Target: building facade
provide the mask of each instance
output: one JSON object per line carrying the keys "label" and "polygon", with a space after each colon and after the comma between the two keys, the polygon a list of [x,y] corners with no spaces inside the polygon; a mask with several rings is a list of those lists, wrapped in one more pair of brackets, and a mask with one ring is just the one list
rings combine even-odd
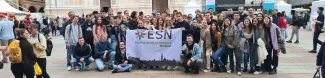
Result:
{"label": "building facade", "polygon": [[[66,16],[69,11],[71,11],[75,12],[75,14],[79,15],[84,14],[88,14],[92,12],[93,11],[107,11],[109,7],[112,7],[114,15],[119,11],[124,12],[122,11],[128,10],[129,12],[132,11],[141,11],[145,13],[143,14],[151,14],[152,12],[152,10],[157,10],[159,13],[168,9],[169,9],[171,13],[173,10],[177,10],[183,12],[184,8],[185,5],[191,1],[192,0],[45,0],[45,5],[46,5],[44,9],[45,13],[45,15],[57,15],[61,17]],[[201,4],[203,0],[194,0],[197,4],[201,5],[203,4]]]}
{"label": "building facade", "polygon": [[67,13],[71,11],[73,12],[77,15],[86,14],[90,13],[94,11],[99,11],[100,9],[100,0],[45,0],[45,5],[46,5],[44,9],[45,13],[45,15],[50,15],[64,17],[62,16],[66,16],[69,14]]}
{"label": "building facade", "polygon": [[45,1],[43,0],[19,0],[19,6],[22,6],[18,8],[20,9],[19,10],[27,12],[30,11],[32,13],[44,13]]}

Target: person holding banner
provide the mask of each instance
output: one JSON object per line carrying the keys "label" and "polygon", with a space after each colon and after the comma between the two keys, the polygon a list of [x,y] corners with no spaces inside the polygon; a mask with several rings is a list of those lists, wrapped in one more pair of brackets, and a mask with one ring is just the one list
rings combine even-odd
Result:
{"label": "person holding banner", "polygon": [[116,49],[115,61],[116,60],[114,63],[112,73],[124,72],[128,72],[131,71],[132,66],[133,65],[129,63],[126,55],[126,50],[125,43],[126,42],[122,41],[120,42],[119,43],[119,47],[120,48]]}
{"label": "person holding banner", "polygon": [[182,45],[186,43],[186,35],[191,34],[190,28],[190,24],[183,19],[182,17],[182,13],[181,12],[177,12],[176,14],[177,20],[177,24],[176,22],[175,28],[181,28],[183,32],[182,33]]}
{"label": "person holding banner", "polygon": [[96,51],[95,56],[95,62],[97,66],[99,71],[100,71],[104,70],[105,64],[104,64],[105,62],[103,61],[108,60],[109,64],[109,65],[113,65],[112,64],[115,59],[115,54],[116,54],[114,50],[112,49],[111,45],[108,41],[107,39],[107,35],[102,35],[101,37],[101,41],[99,41],[96,45],[96,47],[95,51],[96,49],[95,53]]}
{"label": "person holding banner", "polygon": [[186,42],[183,46],[182,53],[180,57],[181,59],[182,60],[175,62],[178,63],[176,64],[185,68],[185,73],[189,73],[190,72],[190,68],[196,72],[193,73],[199,74],[199,72],[202,67],[201,68],[203,61],[201,58],[201,51],[200,46],[196,43],[194,43],[193,38],[194,37],[190,34],[186,36]]}

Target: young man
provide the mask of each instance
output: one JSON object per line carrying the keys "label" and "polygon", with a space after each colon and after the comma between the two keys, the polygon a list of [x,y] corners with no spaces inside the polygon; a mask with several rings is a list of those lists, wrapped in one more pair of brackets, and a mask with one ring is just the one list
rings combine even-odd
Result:
{"label": "young man", "polygon": [[101,37],[101,41],[100,41],[97,43],[95,49],[96,47],[95,52],[95,61],[99,71],[100,71],[104,70],[105,64],[105,60],[108,60],[108,62],[110,66],[112,65],[114,60],[115,60],[115,54],[116,54],[114,50],[113,52],[113,50],[110,43],[109,43],[107,39],[107,35],[102,35]]}
{"label": "young man", "polygon": [[[217,23],[217,20],[209,18],[206,18],[206,21],[208,25],[210,25],[214,22]],[[211,17],[211,13],[207,13],[206,12],[205,17]]]}
{"label": "young man", "polygon": [[128,60],[126,56],[126,51],[125,42],[121,41],[120,43],[119,41],[119,47],[116,51],[115,59],[116,61],[114,62],[113,69],[112,73],[125,72],[129,72],[131,70],[132,66],[132,64],[129,64]]}
{"label": "young man", "polygon": [[241,26],[243,26],[242,21],[240,19],[241,17],[239,13],[237,12],[236,12],[233,14],[234,18],[231,24],[235,26],[238,26],[236,27],[240,29],[244,27]]}
{"label": "young man", "polygon": [[[65,37],[65,31],[66,31],[66,27],[70,24],[72,23],[73,19],[74,16],[75,16],[74,12],[69,12],[68,15],[70,19],[69,20],[67,20],[63,23],[63,27],[61,33],[63,35],[63,37]],[[46,24],[48,24],[48,22],[47,22],[48,19],[47,19],[47,16],[46,19],[43,20],[43,22],[45,22],[46,21]],[[44,21],[44,20],[46,20]],[[44,23],[45,24],[45,23]]]}
{"label": "young man", "polygon": [[65,39],[67,51],[67,70],[69,71],[73,68],[70,66],[72,66],[70,62],[73,49],[74,49],[76,44],[77,44],[78,40],[78,38],[83,36],[82,34],[82,30],[79,24],[78,23],[78,18],[79,20],[78,16],[75,16],[71,19],[73,20],[71,24],[67,25],[65,32]]}
{"label": "young man", "polygon": [[191,34],[190,28],[190,24],[183,19],[182,17],[182,13],[180,12],[178,12],[177,14],[176,12],[177,22],[175,26],[175,28],[181,28],[183,32],[182,35],[182,45],[186,43],[186,35]]}
{"label": "young man", "polygon": [[226,17],[233,19],[234,19],[233,10],[232,8],[228,8],[227,10],[227,14]]}
{"label": "young man", "polygon": [[275,10],[273,10],[272,15],[272,23],[277,24],[275,25],[279,25],[279,18],[281,17],[278,17],[278,12],[275,8]]}
{"label": "young man", "polygon": [[[13,22],[6,19],[5,15],[1,14],[0,15],[0,46],[8,46],[8,45],[12,40],[13,38],[14,40],[14,33],[13,28],[14,24]],[[2,61],[4,63],[8,63],[8,59],[6,55],[7,51],[2,51],[3,58]]]}
{"label": "young man", "polygon": [[179,61],[177,61],[177,63],[180,67],[181,66],[185,68],[185,73],[188,73],[190,68],[195,71],[196,74],[199,74],[200,69],[202,65],[203,61],[201,58],[201,51],[200,46],[196,43],[194,43],[193,38],[193,36],[191,35],[187,35],[186,38],[186,44],[183,45],[182,53],[180,57],[182,59]]}
{"label": "young man", "polygon": [[75,68],[76,66],[76,71],[79,71],[81,67],[81,64],[78,63],[84,63],[85,65],[85,70],[89,70],[89,66],[91,63],[92,62],[91,59],[90,60],[92,50],[89,45],[85,43],[85,41],[83,37],[80,37],[78,40],[78,44],[76,46],[73,51],[73,60],[71,60],[71,64],[74,64]]}
{"label": "young man", "polygon": [[238,11],[240,15],[240,21],[244,21],[244,19],[248,16],[245,12],[244,14],[244,7],[240,7],[239,6]]}
{"label": "young man", "polygon": [[316,22],[314,35],[313,38],[313,50],[309,51],[311,53],[316,53],[317,48],[317,44],[321,44],[322,42],[318,39],[320,34],[325,31],[322,31],[322,27],[324,26],[324,16],[323,12],[324,8],[322,7],[318,7],[317,13],[320,15],[316,18],[318,19],[314,19],[312,20]]}

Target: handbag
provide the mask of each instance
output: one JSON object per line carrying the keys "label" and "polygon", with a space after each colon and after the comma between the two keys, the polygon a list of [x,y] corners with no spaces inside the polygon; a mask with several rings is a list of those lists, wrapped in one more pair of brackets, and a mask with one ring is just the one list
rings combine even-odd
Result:
{"label": "handbag", "polygon": [[317,70],[314,75],[313,78],[320,78],[320,74],[319,70]]}
{"label": "handbag", "polygon": [[42,75],[42,70],[39,66],[37,62],[36,62],[34,66],[35,70],[35,75]]}

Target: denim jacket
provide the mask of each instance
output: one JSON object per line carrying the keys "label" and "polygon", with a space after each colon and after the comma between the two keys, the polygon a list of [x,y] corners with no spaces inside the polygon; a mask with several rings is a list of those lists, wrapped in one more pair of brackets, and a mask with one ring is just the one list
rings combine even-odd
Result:
{"label": "denim jacket", "polygon": [[[191,61],[195,61],[196,60],[201,59],[201,54],[200,50],[201,52],[200,47],[197,43],[194,43],[193,46],[193,53],[190,59]],[[190,51],[187,49],[184,51],[182,51],[186,54]],[[183,47],[188,45],[184,44]]]}

